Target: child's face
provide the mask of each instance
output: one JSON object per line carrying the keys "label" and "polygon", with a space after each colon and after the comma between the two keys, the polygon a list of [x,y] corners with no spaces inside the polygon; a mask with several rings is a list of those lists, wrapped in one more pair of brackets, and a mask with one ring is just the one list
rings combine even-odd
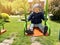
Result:
{"label": "child's face", "polygon": [[38,13],[40,12],[40,8],[35,8],[34,7],[33,12]]}

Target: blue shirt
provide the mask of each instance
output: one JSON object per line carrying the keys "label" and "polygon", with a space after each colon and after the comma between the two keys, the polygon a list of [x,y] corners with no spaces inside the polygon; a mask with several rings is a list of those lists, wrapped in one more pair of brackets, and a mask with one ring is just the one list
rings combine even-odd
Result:
{"label": "blue shirt", "polygon": [[44,13],[42,12],[37,13],[33,12],[33,14],[32,12],[28,18],[28,21],[31,21],[31,23],[36,24],[42,23],[42,20],[44,20]]}

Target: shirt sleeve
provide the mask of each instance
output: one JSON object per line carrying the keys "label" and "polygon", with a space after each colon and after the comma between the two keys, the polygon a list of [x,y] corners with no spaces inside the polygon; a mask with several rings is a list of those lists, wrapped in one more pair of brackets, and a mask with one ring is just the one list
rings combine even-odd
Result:
{"label": "shirt sleeve", "polygon": [[28,20],[29,22],[32,18],[33,13],[31,13],[28,18]]}

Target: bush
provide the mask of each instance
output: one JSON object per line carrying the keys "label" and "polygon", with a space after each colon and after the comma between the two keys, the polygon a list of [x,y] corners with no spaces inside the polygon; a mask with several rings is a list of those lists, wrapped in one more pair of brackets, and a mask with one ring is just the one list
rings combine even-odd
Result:
{"label": "bush", "polygon": [[51,2],[49,6],[50,6],[49,9],[49,13],[50,11],[53,15],[53,19],[56,20],[60,20],[60,1],[59,0],[55,0]]}
{"label": "bush", "polygon": [[1,19],[4,19],[5,22],[9,22],[9,15],[6,13],[1,13],[0,16]]}

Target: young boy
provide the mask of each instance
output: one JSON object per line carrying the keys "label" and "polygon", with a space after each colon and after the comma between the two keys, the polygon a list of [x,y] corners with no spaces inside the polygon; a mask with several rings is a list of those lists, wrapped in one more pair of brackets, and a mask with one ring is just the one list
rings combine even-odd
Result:
{"label": "young boy", "polygon": [[43,33],[44,31],[44,29],[41,23],[42,23],[42,20],[44,20],[44,13],[40,10],[42,10],[39,4],[35,4],[33,7],[33,11],[28,18],[28,21],[31,21],[30,30],[33,31],[33,27],[35,27],[35,26],[40,28],[42,31]]}

